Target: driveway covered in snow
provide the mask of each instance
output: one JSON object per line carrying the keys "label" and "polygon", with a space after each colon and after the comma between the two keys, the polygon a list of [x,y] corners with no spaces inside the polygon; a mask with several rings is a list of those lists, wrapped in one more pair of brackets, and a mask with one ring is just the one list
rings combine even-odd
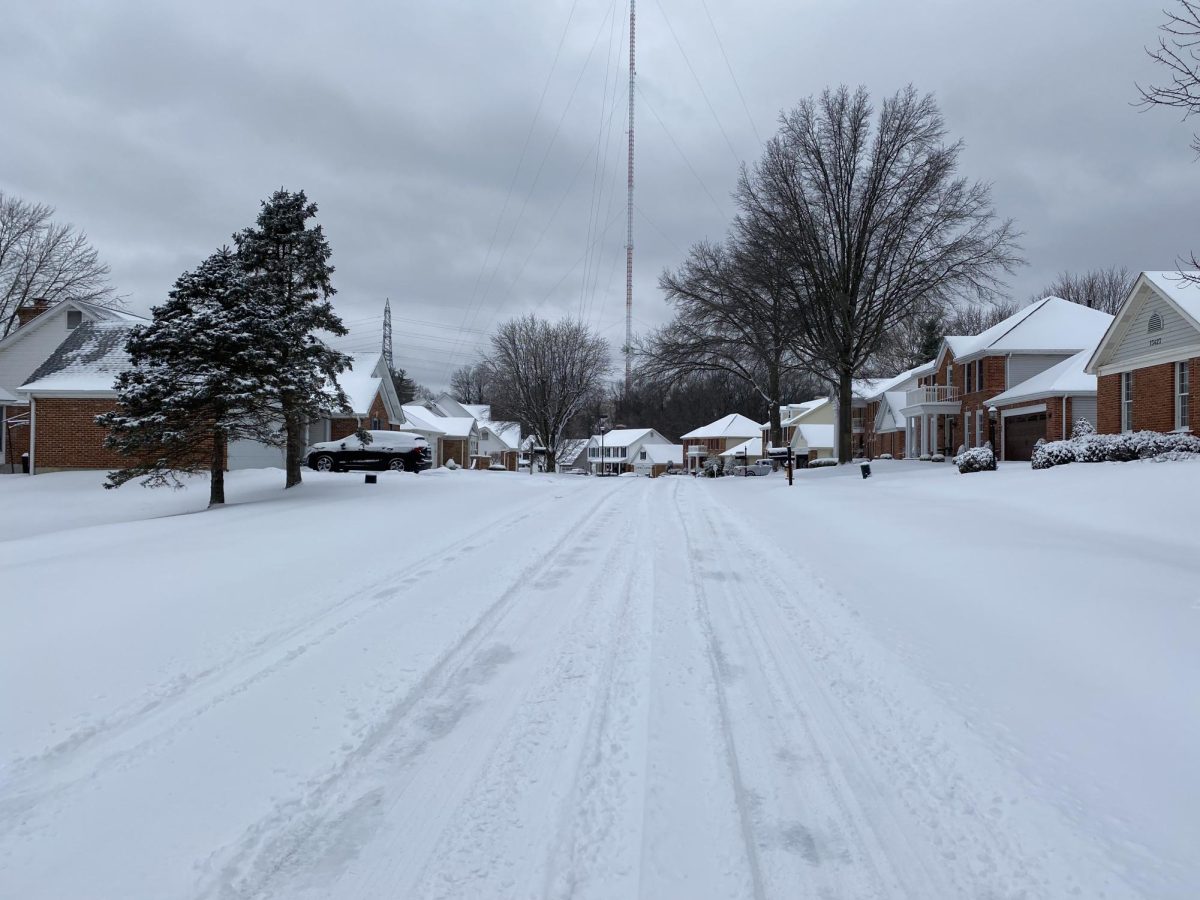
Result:
{"label": "driveway covered in snow", "polygon": [[[99,492],[94,474],[0,480],[0,895],[24,898],[825,898],[1192,897],[1200,885],[1197,773],[1197,610],[1173,585],[1196,582],[1200,562],[1096,518],[1094,475],[1010,468],[972,476],[896,462],[868,482],[814,471],[789,490],[781,479],[598,479],[467,472],[383,476],[374,488],[351,476],[310,477],[301,491],[278,494],[279,472],[234,473],[228,510],[194,513],[204,492]],[[1192,464],[1090,467],[1114,473],[1126,502],[1193,474]],[[1124,552],[1145,593],[1071,577],[1074,565]],[[993,524],[1039,520],[1035,500],[1049,489],[1065,512],[1041,540]],[[972,579],[999,578],[1032,565],[1007,616],[998,589],[971,592]],[[982,492],[994,513],[980,546],[956,517],[969,517]],[[1086,533],[1061,530],[1086,517]],[[1050,573],[1065,555],[1067,576]]]}

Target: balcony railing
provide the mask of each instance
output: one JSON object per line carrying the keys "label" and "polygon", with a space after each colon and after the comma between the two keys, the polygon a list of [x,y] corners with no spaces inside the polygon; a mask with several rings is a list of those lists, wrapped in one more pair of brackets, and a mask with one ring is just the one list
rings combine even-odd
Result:
{"label": "balcony railing", "polygon": [[906,398],[906,406],[915,406],[921,404],[951,402],[959,399],[960,389],[953,385],[931,385],[907,391]]}

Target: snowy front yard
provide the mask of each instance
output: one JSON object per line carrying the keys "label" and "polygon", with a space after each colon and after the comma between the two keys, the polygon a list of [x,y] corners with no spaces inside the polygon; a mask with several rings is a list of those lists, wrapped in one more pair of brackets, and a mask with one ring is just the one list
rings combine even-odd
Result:
{"label": "snowy front yard", "polygon": [[870,481],[847,469],[748,479],[604,479],[486,473],[383,474],[375,487],[352,475],[307,476],[303,489],[282,494],[280,472],[233,473],[227,509],[204,513],[205,485],[182,492],[102,491],[95,473],[0,478],[0,896],[26,898],[318,897],[883,898],[1195,897],[1199,891],[1200,607],[1194,517],[1200,498],[1200,464],[1075,465],[1036,473],[1021,465],[962,477],[945,465],[876,462]]}

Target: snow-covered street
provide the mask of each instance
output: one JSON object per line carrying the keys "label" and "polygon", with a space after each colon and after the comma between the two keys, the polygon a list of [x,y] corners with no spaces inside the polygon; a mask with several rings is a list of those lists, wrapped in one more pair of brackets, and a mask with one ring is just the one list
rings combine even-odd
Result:
{"label": "snow-covered street", "polygon": [[[1023,465],[966,477],[925,463],[881,463],[867,482],[852,469],[806,471],[789,490],[780,475],[751,479],[533,477],[508,473],[385,473],[373,487],[353,475],[313,475],[285,497],[278,471],[233,473],[229,509],[201,513],[203,481],[184,492],[100,491],[95,472],[0,481],[0,896],[18,898],[783,898],[1181,898],[1200,892],[1200,824],[1197,577],[1200,565],[1189,531],[1155,544],[1104,524],[1094,478],[1111,477],[1117,503],[1155,496],[1155,526],[1168,534],[1195,514],[1195,463],[1071,466],[1036,474]],[[968,512],[984,503],[995,516],[976,533]]]}

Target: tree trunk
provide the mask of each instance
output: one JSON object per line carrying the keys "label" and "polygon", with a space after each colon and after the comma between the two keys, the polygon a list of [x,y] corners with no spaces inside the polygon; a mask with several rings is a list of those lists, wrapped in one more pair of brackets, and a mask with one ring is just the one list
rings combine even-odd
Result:
{"label": "tree trunk", "polygon": [[303,456],[305,448],[305,424],[303,417],[285,411],[286,433],[286,476],[285,489],[300,485],[302,481],[302,472]]}
{"label": "tree trunk", "polygon": [[[768,393],[770,397],[769,404],[769,443],[777,448],[782,445],[782,430],[780,412],[780,375],[779,370],[777,366],[768,369]],[[766,453],[765,446],[762,452]]]}
{"label": "tree trunk", "polygon": [[225,504],[224,482],[227,442],[223,434],[214,433],[212,443],[210,466],[210,493],[209,508]]}
{"label": "tree trunk", "polygon": [[838,463],[849,463],[852,459],[852,372],[848,369],[843,369],[839,374],[838,397]]}

